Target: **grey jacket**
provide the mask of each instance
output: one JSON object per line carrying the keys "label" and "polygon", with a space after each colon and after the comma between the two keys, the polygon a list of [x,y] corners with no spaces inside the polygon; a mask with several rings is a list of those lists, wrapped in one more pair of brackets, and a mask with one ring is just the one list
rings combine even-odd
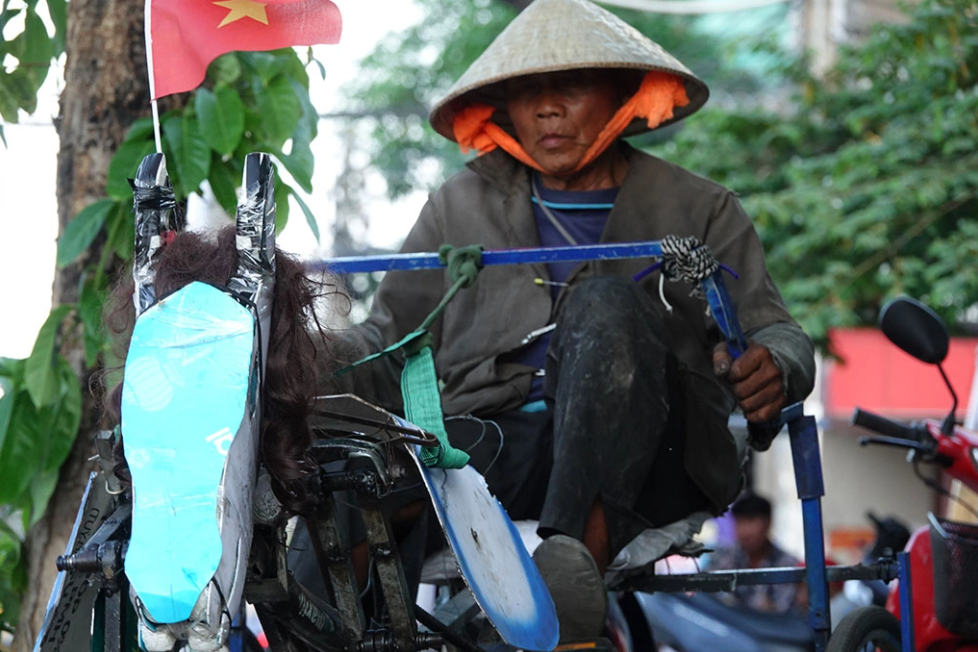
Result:
{"label": "grey jacket", "polygon": [[[696,237],[708,244],[717,260],[734,269],[741,277],[727,283],[742,326],[752,339],[767,346],[786,375],[789,402],[803,399],[814,386],[813,344],[788,313],[766,269],[762,246],[751,222],[731,191],[671,164],[622,145],[630,166],[601,239],[602,243],[658,240],[669,234]],[[533,282],[549,276],[543,264],[484,268],[474,286],[459,293],[433,328],[435,358],[445,414],[491,415],[520,407],[528,395],[533,369],[507,360],[527,334],[548,324],[555,309],[549,289]],[[740,462],[726,422],[736,403],[730,389],[713,375],[712,348],[721,339],[701,300],[692,298],[687,284],[667,282],[663,291],[674,309],[667,321],[671,347],[680,362],[684,388],[687,431],[687,469],[719,513],[734,499],[741,482]],[[499,149],[475,160],[432,195],[404,243],[401,252],[431,252],[444,243],[459,246],[481,244],[487,249],[540,246],[531,205],[528,169]],[[389,272],[379,287],[368,320],[340,338],[346,341],[359,340],[358,350],[369,352],[380,350],[417,327],[442,297],[450,284],[444,271]],[[396,410],[400,408],[400,359],[392,355],[355,372],[353,389],[362,396]],[[632,276],[650,265],[649,259],[586,262],[578,266],[569,279],[572,285],[594,275]],[[641,285],[658,301],[659,272],[646,276]]]}

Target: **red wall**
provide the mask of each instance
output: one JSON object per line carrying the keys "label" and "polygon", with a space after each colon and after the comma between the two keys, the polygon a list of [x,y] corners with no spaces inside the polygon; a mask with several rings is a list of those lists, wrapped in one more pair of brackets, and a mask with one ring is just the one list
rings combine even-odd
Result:
{"label": "red wall", "polygon": [[[827,362],[824,376],[825,400],[827,416],[848,419],[856,406],[896,418],[944,417],[951,408],[951,398],[935,366],[923,363],[905,353],[887,340],[881,332],[875,329],[836,329],[829,334],[833,350],[842,360]],[[952,338],[944,368],[959,397],[959,415],[963,415],[970,394],[975,368],[975,358],[978,338]]]}

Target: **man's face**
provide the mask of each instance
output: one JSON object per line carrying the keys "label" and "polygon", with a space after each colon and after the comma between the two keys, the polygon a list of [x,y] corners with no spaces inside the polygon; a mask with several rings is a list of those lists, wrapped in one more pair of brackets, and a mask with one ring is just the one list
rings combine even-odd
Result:
{"label": "man's face", "polygon": [[744,551],[751,555],[763,552],[768,542],[770,526],[770,518],[765,516],[742,516],[735,519],[736,536]]}
{"label": "man's face", "polygon": [[622,100],[617,84],[607,70],[575,70],[531,75],[509,80],[506,85],[507,107],[519,141],[525,151],[550,174],[558,176],[572,172],[610,119],[621,106]]}

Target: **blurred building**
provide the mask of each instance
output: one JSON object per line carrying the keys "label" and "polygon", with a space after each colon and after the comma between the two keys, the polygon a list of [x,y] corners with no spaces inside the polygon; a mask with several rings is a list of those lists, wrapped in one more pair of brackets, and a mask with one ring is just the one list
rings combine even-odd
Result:
{"label": "blurred building", "polygon": [[[872,511],[880,516],[896,516],[912,529],[925,524],[927,512],[949,513],[955,509],[917,478],[904,450],[879,446],[859,446],[858,439],[870,432],[849,425],[854,407],[860,407],[901,422],[928,418],[942,420],[949,412],[953,401],[936,367],[919,362],[893,345],[876,329],[839,329],[831,333],[832,346],[839,359],[820,362],[817,387],[806,406],[808,413],[819,418],[822,461],[826,492],[823,502],[825,533],[830,555],[842,562],[855,562],[863,548],[872,541],[874,531],[865,513]],[[774,537],[796,555],[803,551],[800,503],[797,498],[788,437],[778,436],[769,452],[754,456],[752,477],[755,489],[774,499]],[[973,385],[978,338],[952,338],[945,370],[959,398],[957,417],[964,418],[970,396],[978,391]],[[921,465],[921,471],[951,489],[950,483],[934,468]]]}
{"label": "blurred building", "polygon": [[857,42],[868,35],[873,26],[883,23],[905,23],[907,19],[900,5],[916,5],[921,0],[831,0],[807,0],[796,5],[795,12],[797,47],[812,52],[812,65],[815,72],[821,74],[830,68],[835,61],[837,51],[840,45]]}

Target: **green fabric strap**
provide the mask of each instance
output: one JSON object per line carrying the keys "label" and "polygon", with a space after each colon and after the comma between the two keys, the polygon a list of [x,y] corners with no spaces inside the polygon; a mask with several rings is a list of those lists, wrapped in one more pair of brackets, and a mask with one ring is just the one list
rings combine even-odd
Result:
{"label": "green fabric strap", "polygon": [[400,350],[419,338],[425,335],[431,335],[427,331],[419,329],[411,332],[399,341],[378,352],[365,357],[333,373],[338,377],[348,373],[357,367],[362,365],[387,356]]}
{"label": "green fabric strap", "polygon": [[402,350],[406,356],[401,378],[401,387],[406,419],[436,437],[440,443],[437,447],[420,448],[420,458],[428,467],[447,468],[462,468],[468,463],[469,455],[463,451],[453,448],[448,441],[441,406],[439,387],[434,365],[429,329],[459,291],[472,285],[476,279],[482,263],[482,247],[478,245],[457,248],[450,245],[442,245],[439,250],[439,259],[448,269],[448,274],[453,284],[439,303],[416,330],[379,352],[366,357],[336,372],[338,377],[361,365]]}
{"label": "green fabric strap", "polygon": [[441,403],[431,346],[425,345],[417,351],[407,355],[401,378],[401,387],[407,420],[434,435],[441,444],[436,447],[419,447],[419,457],[426,466],[441,468],[463,468],[471,458],[466,452],[452,447],[448,440],[441,408]]}

